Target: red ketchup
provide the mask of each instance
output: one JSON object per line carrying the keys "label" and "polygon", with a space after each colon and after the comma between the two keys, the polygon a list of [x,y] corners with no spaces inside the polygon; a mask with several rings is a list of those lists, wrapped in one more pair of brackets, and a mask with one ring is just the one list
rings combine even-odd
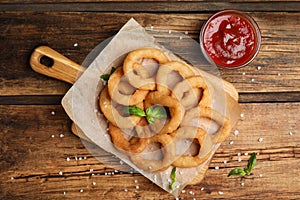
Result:
{"label": "red ketchup", "polygon": [[229,68],[236,68],[244,66],[251,62],[257,54],[259,50],[260,46],[261,40],[260,32],[258,27],[254,20],[250,17],[238,11],[232,10],[224,10],[210,17],[206,24],[204,26],[201,31],[200,37],[200,41],[202,49],[206,52],[206,56],[209,61],[214,63],[218,66]]}

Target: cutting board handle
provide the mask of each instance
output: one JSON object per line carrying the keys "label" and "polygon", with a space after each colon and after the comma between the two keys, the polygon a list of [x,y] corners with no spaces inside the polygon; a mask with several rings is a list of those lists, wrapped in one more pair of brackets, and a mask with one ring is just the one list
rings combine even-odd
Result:
{"label": "cutting board handle", "polygon": [[[35,49],[34,50],[31,56],[30,60],[30,64],[33,70],[41,74],[61,80],[69,83],[73,84],[82,73],[85,69],[76,63],[61,54],[47,46],[40,46]],[[42,63],[42,59],[49,59],[47,60],[51,62],[47,65]]]}

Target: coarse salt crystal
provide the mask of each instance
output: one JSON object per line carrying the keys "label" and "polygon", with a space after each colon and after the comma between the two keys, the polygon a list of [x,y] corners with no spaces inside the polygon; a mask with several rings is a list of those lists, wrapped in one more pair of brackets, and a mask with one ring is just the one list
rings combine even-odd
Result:
{"label": "coarse salt crystal", "polygon": [[261,136],[259,139],[258,137],[258,142],[263,142],[263,138]]}
{"label": "coarse salt crystal", "polygon": [[61,171],[60,170],[59,175],[63,175],[63,172]]}
{"label": "coarse salt crystal", "polygon": [[97,182],[92,182],[92,186],[93,184],[95,187],[96,183]]}
{"label": "coarse salt crystal", "polygon": [[219,168],[219,166],[215,166],[215,169],[218,170]]}
{"label": "coarse salt crystal", "polygon": [[81,194],[83,191],[83,189],[80,189]]}
{"label": "coarse salt crystal", "polygon": [[188,31],[185,31],[185,35],[188,35]]}
{"label": "coarse salt crystal", "polygon": [[278,73],[278,76],[281,76],[281,73]]}
{"label": "coarse salt crystal", "polygon": [[78,160],[82,160],[81,156],[80,158],[79,156]]}
{"label": "coarse salt crystal", "polygon": [[125,188],[124,191],[127,192],[128,192],[128,189]]}
{"label": "coarse salt crystal", "polygon": [[244,186],[244,182],[241,182],[241,186]]}
{"label": "coarse salt crystal", "polygon": [[55,115],[55,111],[51,111],[51,115]]}
{"label": "coarse salt crystal", "polygon": [[12,180],[14,180],[14,177],[9,178]]}
{"label": "coarse salt crystal", "polygon": [[136,189],[139,189],[139,186],[137,184]]}
{"label": "coarse salt crystal", "polygon": [[179,40],[182,40],[184,38],[181,36],[180,35]]}
{"label": "coarse salt crystal", "polygon": [[169,30],[168,33],[171,34],[172,32],[172,30]]}
{"label": "coarse salt crystal", "polygon": [[246,72],[241,73],[244,75],[246,75]]}
{"label": "coarse salt crystal", "polygon": [[61,134],[59,135],[61,139],[62,138],[64,137],[64,134]]}
{"label": "coarse salt crystal", "polygon": [[194,195],[194,192],[193,191],[189,191],[189,194]]}
{"label": "coarse salt crystal", "polygon": [[74,45],[72,46],[77,47],[78,45],[78,43],[74,43]]}
{"label": "coarse salt crystal", "polygon": [[241,113],[240,116],[242,119],[244,117],[244,113]]}
{"label": "coarse salt crystal", "polygon": [[135,178],[134,183],[138,183],[138,179],[137,181]]}
{"label": "coarse salt crystal", "polygon": [[248,154],[248,152],[245,152],[244,155],[247,156]]}
{"label": "coarse salt crystal", "polygon": [[206,188],[202,187],[201,190],[202,191]]}
{"label": "coarse salt crystal", "polygon": [[235,141],[230,141],[229,143],[231,146],[234,142]]}
{"label": "coarse salt crystal", "polygon": [[150,26],[151,29],[155,28],[153,27],[155,26]]}
{"label": "coarse salt crystal", "polygon": [[225,193],[221,191],[218,191],[218,192],[219,195],[223,195]]}
{"label": "coarse salt crystal", "polygon": [[262,67],[261,66],[257,66],[257,70],[261,70]]}
{"label": "coarse salt crystal", "polygon": [[235,135],[235,136],[239,134],[239,131],[238,130],[234,130],[233,134]]}
{"label": "coarse salt crystal", "polygon": [[223,163],[226,164],[227,162],[227,160],[224,160]]}
{"label": "coarse salt crystal", "polygon": [[263,174],[259,174],[259,177],[263,177]]}
{"label": "coarse salt crystal", "polygon": [[52,138],[56,137],[54,136],[56,135],[51,135]]}
{"label": "coarse salt crystal", "polygon": [[289,135],[292,136],[293,135],[292,131],[289,131]]}
{"label": "coarse salt crystal", "polygon": [[63,195],[66,195],[66,192],[64,190]]}
{"label": "coarse salt crystal", "polygon": [[181,193],[185,193],[187,191],[183,190],[182,189]]}
{"label": "coarse salt crystal", "polygon": [[237,155],[237,156],[241,156],[241,155],[240,151]]}
{"label": "coarse salt crystal", "polygon": [[241,162],[242,160],[242,158],[240,156],[238,159],[238,162]]}
{"label": "coarse salt crystal", "polygon": [[121,159],[119,162],[122,166],[124,163]]}
{"label": "coarse salt crystal", "polygon": [[253,78],[251,78],[251,82],[254,82],[256,80]]}
{"label": "coarse salt crystal", "polygon": [[91,172],[93,172],[93,169],[88,170]]}

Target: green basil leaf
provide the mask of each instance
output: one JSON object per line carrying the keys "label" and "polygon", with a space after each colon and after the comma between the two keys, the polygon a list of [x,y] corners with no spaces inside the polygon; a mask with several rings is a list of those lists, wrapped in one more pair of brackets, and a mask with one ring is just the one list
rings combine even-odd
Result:
{"label": "green basil leaf", "polygon": [[148,122],[151,124],[155,123],[155,121],[153,117],[149,115],[146,116],[148,117],[146,117]]}
{"label": "green basil leaf", "polygon": [[100,78],[106,81],[108,81],[110,76],[109,74],[104,74],[100,76]]}
{"label": "green basil leaf", "polygon": [[146,116],[146,115],[143,109],[140,108],[136,106],[126,106],[128,107],[124,107],[122,110],[124,113],[137,116]]}
{"label": "green basil leaf", "polygon": [[246,172],[242,169],[233,169],[233,171],[232,169],[228,175],[228,177],[232,175],[238,175],[242,176],[246,175]]}
{"label": "green basil leaf", "polygon": [[254,167],[256,163],[256,154],[257,153],[253,152],[250,157],[248,161],[248,164],[246,168],[245,169],[246,174],[249,175]]}
{"label": "green basil leaf", "polygon": [[100,78],[106,81],[108,81],[110,77],[110,75],[117,69],[114,67],[112,67],[110,73],[108,74],[104,74],[100,76]]}
{"label": "green basil leaf", "polygon": [[152,116],[155,118],[159,119],[163,118],[167,118],[167,114],[166,109],[162,106],[158,106],[154,108],[152,112]]}
{"label": "green basil leaf", "polygon": [[174,190],[174,185],[176,181],[176,167],[173,167],[170,175],[171,180],[170,187],[171,190]]}

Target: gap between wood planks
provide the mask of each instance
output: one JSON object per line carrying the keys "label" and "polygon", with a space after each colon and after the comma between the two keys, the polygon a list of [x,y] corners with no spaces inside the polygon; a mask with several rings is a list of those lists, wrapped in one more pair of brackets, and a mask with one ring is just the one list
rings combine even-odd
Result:
{"label": "gap between wood planks", "polygon": [[[274,103],[279,102],[277,103],[292,102],[300,102],[300,92],[268,92],[264,93],[260,92],[258,93],[239,93],[239,103]],[[0,96],[0,105],[60,105],[63,97],[63,95],[18,95],[14,96]]]}
{"label": "gap between wood planks", "polygon": [[64,12],[147,12],[156,13],[160,12],[177,13],[181,13],[186,12],[191,13],[208,12],[221,10],[226,9],[241,9],[241,7],[243,11],[263,11],[267,12],[274,11],[282,11],[289,12],[287,11],[295,12],[300,11],[300,2],[238,2],[234,3],[228,2],[181,2],[180,1],[169,3],[171,2],[150,2],[97,2],[81,3],[83,2],[75,3],[61,3],[57,2],[49,3],[0,3],[0,11],[33,11]]}

